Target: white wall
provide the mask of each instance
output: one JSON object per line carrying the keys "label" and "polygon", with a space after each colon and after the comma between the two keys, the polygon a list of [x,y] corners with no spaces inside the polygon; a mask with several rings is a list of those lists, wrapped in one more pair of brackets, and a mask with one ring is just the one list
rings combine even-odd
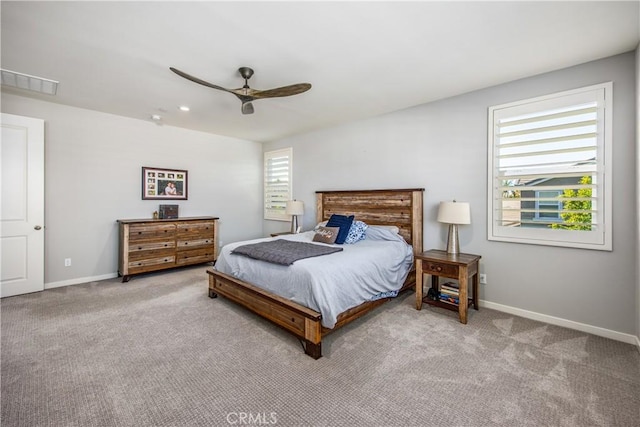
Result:
{"label": "white wall", "polygon": [[[187,201],[177,201],[180,216],[220,216],[220,238],[223,242],[261,236],[262,177],[261,173],[262,147],[257,143],[167,126],[158,126],[150,122],[85,110],[3,93],[2,98],[2,112],[45,119],[45,285],[51,287],[114,276],[117,272],[118,240],[117,219],[136,218],[150,218],[162,201],[141,199],[141,166],[162,167],[188,170],[189,185]],[[72,267],[64,267],[64,258],[72,258]]]}
{"label": "white wall", "polygon": [[[635,56],[632,52],[602,60],[505,84],[385,115],[266,144],[265,151],[292,145],[294,162],[293,184],[295,197],[305,202],[304,229],[315,223],[315,190],[425,187],[424,248],[445,248],[446,228],[435,221],[439,201],[455,199],[472,203],[472,225],[460,227],[461,250],[482,255],[481,271],[487,274],[488,285],[481,287],[480,296],[487,306],[545,318],[627,341],[635,337],[637,318],[636,294],[637,224],[634,210],[636,193],[635,164]],[[486,213],[487,147],[487,110],[490,106],[599,83],[614,81],[614,196],[614,231],[612,252],[495,242],[487,241]],[[286,224],[265,220],[265,232],[286,229]]]}

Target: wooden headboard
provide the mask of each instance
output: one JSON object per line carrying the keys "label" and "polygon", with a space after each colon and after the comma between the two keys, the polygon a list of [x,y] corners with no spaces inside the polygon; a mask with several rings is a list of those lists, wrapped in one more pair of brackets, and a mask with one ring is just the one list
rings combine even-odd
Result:
{"label": "wooden headboard", "polygon": [[356,220],[362,221],[370,225],[393,225],[399,228],[399,232],[412,247],[415,254],[423,251],[423,189],[416,189],[361,190],[331,191],[316,191],[316,214],[317,222],[328,220],[332,214],[354,215]]}

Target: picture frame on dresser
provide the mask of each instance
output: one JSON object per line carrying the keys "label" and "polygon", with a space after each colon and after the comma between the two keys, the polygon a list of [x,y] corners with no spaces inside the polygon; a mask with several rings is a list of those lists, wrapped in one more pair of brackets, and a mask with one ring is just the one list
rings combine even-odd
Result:
{"label": "picture frame on dresser", "polygon": [[188,200],[188,171],[186,170],[149,167],[142,166],[142,200]]}

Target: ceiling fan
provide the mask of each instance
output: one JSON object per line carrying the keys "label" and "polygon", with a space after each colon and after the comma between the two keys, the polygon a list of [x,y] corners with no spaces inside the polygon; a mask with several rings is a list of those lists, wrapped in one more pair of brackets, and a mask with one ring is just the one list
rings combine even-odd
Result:
{"label": "ceiling fan", "polygon": [[311,84],[307,83],[303,83],[295,84],[268,90],[261,90],[251,89],[248,84],[248,80],[253,76],[254,70],[248,67],[240,67],[238,71],[245,81],[244,87],[236,89],[228,89],[208,82],[188,74],[173,67],[169,67],[171,71],[184,78],[194,82],[211,88],[220,90],[231,93],[240,99],[242,103],[241,110],[243,114],[253,114],[254,110],[252,102],[257,99],[292,96],[305,92],[311,88]]}

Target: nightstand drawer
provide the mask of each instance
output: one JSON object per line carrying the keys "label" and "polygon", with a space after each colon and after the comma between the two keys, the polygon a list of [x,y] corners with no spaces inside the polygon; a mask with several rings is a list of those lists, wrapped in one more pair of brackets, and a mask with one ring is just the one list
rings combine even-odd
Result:
{"label": "nightstand drawer", "polygon": [[449,264],[435,262],[429,261],[423,261],[423,272],[427,274],[436,274],[440,276],[452,278],[457,278],[459,269],[457,266]]}

